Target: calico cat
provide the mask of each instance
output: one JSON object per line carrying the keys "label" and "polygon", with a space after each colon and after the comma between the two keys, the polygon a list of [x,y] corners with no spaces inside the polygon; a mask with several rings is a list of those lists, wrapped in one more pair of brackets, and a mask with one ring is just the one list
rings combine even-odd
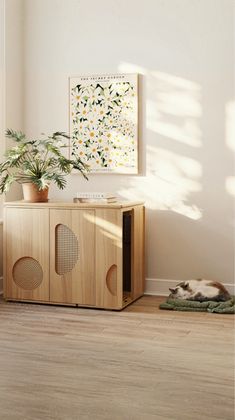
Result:
{"label": "calico cat", "polygon": [[201,279],[197,279],[195,280],[188,280],[180,283],[174,288],[169,289],[171,293],[169,297],[172,299],[178,298],[180,299],[197,301],[201,302],[208,301],[228,301],[231,297],[229,293],[224,286],[220,283],[216,281],[207,280]]}

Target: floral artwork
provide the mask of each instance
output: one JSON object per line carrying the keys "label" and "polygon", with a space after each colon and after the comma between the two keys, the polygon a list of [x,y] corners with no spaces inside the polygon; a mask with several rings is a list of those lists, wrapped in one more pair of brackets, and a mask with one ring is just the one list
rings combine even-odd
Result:
{"label": "floral artwork", "polygon": [[109,172],[120,173],[138,173],[138,157],[137,118],[138,114],[137,101],[137,75],[129,74],[130,75],[118,74],[114,75],[84,76],[74,78],[70,78],[70,127],[71,145],[70,143],[71,157],[76,152],[89,167],[90,171],[100,173]]}

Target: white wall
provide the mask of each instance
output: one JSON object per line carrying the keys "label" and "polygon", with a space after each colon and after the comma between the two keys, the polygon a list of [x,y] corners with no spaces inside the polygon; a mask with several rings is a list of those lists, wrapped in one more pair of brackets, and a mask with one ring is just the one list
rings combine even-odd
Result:
{"label": "white wall", "polygon": [[[5,109],[5,17],[4,19],[5,13],[5,4],[4,0],[0,0],[0,159],[2,159],[4,151],[4,131]],[[0,196],[0,294],[2,291],[3,286],[2,277],[2,253],[3,249],[2,242],[2,224],[1,222],[2,216],[3,198],[4,197]]]}
{"label": "white wall", "polygon": [[[23,73],[24,75],[24,39],[23,41],[24,0],[5,0],[5,75],[5,117],[4,121],[5,125],[4,130],[7,128],[12,128],[16,130],[23,130],[24,99]],[[6,195],[6,200],[9,201],[15,200],[21,198],[21,188],[16,183]],[[10,140],[5,140],[5,147],[7,148],[11,146]]]}
{"label": "white wall", "polygon": [[[4,132],[7,127],[18,129],[23,129],[23,51],[23,0],[0,0],[0,160],[2,160],[5,149],[9,145],[5,140]],[[0,294],[2,290],[2,258],[3,248],[2,244],[3,228],[2,222],[3,212],[3,202],[5,197],[0,196]],[[10,200],[21,198],[21,189],[16,184],[7,195],[6,199]]]}
{"label": "white wall", "polygon": [[233,283],[234,266],[233,206],[234,174],[232,151],[235,147],[232,138],[232,117],[234,110],[234,35],[233,0],[146,0],[142,2],[134,0],[65,0],[24,0],[24,115],[24,128],[29,136],[56,130],[68,131],[68,76],[82,73],[137,72],[141,74],[140,100],[142,105],[140,136],[140,152],[142,173],[138,176],[92,175],[88,184],[77,175],[70,176],[66,191],[52,190],[51,196],[62,199],[72,198],[77,190],[115,191],[125,198],[145,200],[147,209],[146,248],[146,278],[175,279],[202,277],[215,279],[228,283]]}
{"label": "white wall", "polygon": [[[5,0],[0,0],[0,159],[2,159],[5,147],[4,140],[5,115]],[[3,196],[0,196],[0,219],[2,219]]]}

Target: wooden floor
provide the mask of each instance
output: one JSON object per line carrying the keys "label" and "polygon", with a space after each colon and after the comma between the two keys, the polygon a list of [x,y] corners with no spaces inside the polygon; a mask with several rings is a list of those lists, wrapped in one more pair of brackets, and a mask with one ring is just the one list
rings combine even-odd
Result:
{"label": "wooden floor", "polygon": [[158,306],[162,298],[146,296],[121,312],[96,310],[14,303],[0,302],[0,420],[150,420],[154,419],[181,420],[230,420],[234,419],[233,408],[233,358],[234,354],[233,341],[233,316],[202,313],[175,312],[159,310]]}

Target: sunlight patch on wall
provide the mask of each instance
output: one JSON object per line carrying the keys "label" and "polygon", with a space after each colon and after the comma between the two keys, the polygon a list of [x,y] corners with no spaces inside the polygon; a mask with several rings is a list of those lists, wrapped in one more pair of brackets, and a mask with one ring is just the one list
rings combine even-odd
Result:
{"label": "sunlight patch on wall", "polygon": [[199,119],[202,115],[201,96],[201,86],[194,82],[180,77],[157,71],[149,70],[143,67],[122,61],[119,66],[119,71],[124,72],[134,72],[146,76],[146,124],[148,129],[160,135],[193,147],[202,147],[202,133],[199,124]]}
{"label": "sunlight patch on wall", "polygon": [[230,176],[226,178],[225,185],[226,190],[230,195],[235,196],[235,176]]}
{"label": "sunlight patch on wall", "polygon": [[118,71],[125,73],[136,73],[144,75],[146,75],[148,74],[148,70],[145,68],[141,66],[136,65],[131,63],[125,62],[121,62],[118,67]]}
{"label": "sunlight patch on wall", "polygon": [[149,73],[152,84],[154,82],[156,83],[153,87],[158,99],[160,103],[160,109],[164,112],[174,115],[186,117],[187,116],[196,118],[201,117],[202,113],[202,108],[200,103],[201,97],[201,86],[193,82],[185,79],[160,72],[151,72]]}
{"label": "sunlight patch on wall", "polygon": [[202,136],[198,121],[202,114],[201,97],[201,90],[200,86],[193,82],[184,79],[159,72],[149,72],[147,79],[147,108],[146,112],[147,124],[147,128],[161,135],[193,147],[200,147],[202,144]]}
{"label": "sunlight patch on wall", "polygon": [[147,128],[157,133],[162,136],[185,144],[194,147],[201,147],[201,140],[198,139],[201,137],[201,132],[199,128],[197,123],[192,119],[186,119],[182,125],[178,125],[173,122],[167,121],[166,123],[166,119],[162,117],[162,113],[156,105],[156,102],[149,100],[147,102]]}
{"label": "sunlight patch on wall", "polygon": [[162,83],[178,87],[186,90],[190,90],[196,92],[200,92],[201,90],[200,85],[190,80],[180,77],[164,72],[156,71],[150,71],[149,73],[160,81],[162,81]]}
{"label": "sunlight patch on wall", "polygon": [[[202,175],[202,167],[197,160],[172,151],[169,140],[176,144],[182,144],[190,147],[190,155],[192,150],[202,146],[202,135],[201,128],[199,123],[202,115],[201,97],[202,93],[200,85],[192,81],[166,73],[147,69],[131,63],[123,62],[119,64],[119,72],[135,72],[144,76],[142,87],[142,97],[146,97],[146,121],[145,142],[150,144],[146,146],[146,176],[130,179],[127,188],[122,188],[117,192],[123,197],[130,200],[144,200],[149,209],[170,210],[192,219],[197,220],[202,217],[202,211],[192,200],[193,194],[199,193],[202,189],[201,179]],[[166,140],[166,148],[163,146]]]}
{"label": "sunlight patch on wall", "polygon": [[123,198],[134,200],[144,200],[147,208],[162,210],[170,210],[183,215],[192,219],[197,220],[202,217],[202,211],[195,204],[191,204],[190,195],[194,193],[200,192],[202,188],[200,181],[202,174],[202,167],[196,160],[159,148],[147,146],[147,172],[146,177],[133,178],[130,182],[129,188],[121,188],[118,192]]}

